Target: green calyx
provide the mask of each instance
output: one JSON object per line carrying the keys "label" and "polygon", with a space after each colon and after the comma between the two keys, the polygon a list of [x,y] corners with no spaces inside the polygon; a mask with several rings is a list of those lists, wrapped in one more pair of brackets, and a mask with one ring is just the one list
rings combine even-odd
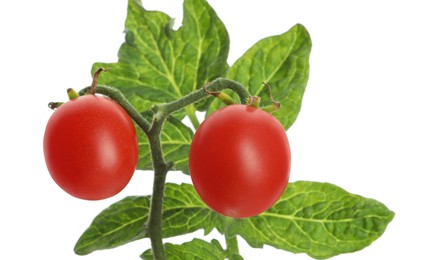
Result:
{"label": "green calyx", "polygon": [[209,85],[211,84],[209,83],[203,86],[203,88],[204,92],[217,98],[225,104],[227,105],[231,105],[236,103],[230,96],[222,92],[218,91],[210,91],[205,88]]}
{"label": "green calyx", "polygon": [[[264,107],[260,107],[261,99],[261,97],[257,96],[253,96],[251,95],[247,97],[246,101],[246,105],[257,108],[260,108],[266,112],[271,113],[277,111],[280,107],[280,103],[276,101],[272,98],[270,86],[268,84],[264,83],[267,87],[268,85],[270,99],[271,103],[270,105]],[[238,103],[233,99],[233,98],[226,94],[222,92],[218,91],[210,91],[206,89],[206,87],[211,84],[209,83],[203,86],[203,88],[204,92],[215,97],[221,101],[226,105],[230,105]]]}

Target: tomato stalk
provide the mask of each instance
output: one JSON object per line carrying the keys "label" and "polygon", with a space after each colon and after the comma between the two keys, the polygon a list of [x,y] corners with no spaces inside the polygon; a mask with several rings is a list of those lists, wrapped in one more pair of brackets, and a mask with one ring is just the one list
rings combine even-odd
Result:
{"label": "tomato stalk", "polygon": [[[151,123],[139,113],[124,96],[121,91],[115,88],[96,84],[94,79],[92,86],[81,90],[78,94],[83,95],[95,89],[95,93],[103,94],[118,103],[130,116],[142,130],[146,135],[149,141],[149,145],[154,173],[153,193],[152,193],[150,209],[146,229],[150,238],[154,259],[162,260],[166,259],[163,242],[162,225],[162,215],[165,183],[167,173],[173,166],[173,162],[167,162],[164,157],[161,144],[161,132],[167,118],[174,112],[186,108],[195,103],[209,96],[209,95],[204,89],[200,89],[172,102],[153,106],[150,108],[154,115]],[[227,79],[219,78],[207,84],[208,91],[217,91],[229,89],[237,93],[240,99],[241,103],[245,103],[250,95],[247,89],[237,82]],[[238,253],[237,239],[225,232],[228,250],[234,254]]]}
{"label": "tomato stalk", "polygon": [[196,110],[194,106],[190,105],[186,108],[187,115],[191,122],[195,130],[196,129],[199,127],[200,123],[196,115]]}
{"label": "tomato stalk", "polygon": [[[125,97],[120,90],[115,88],[101,85],[98,85],[95,92],[106,96],[114,101],[124,108],[124,109],[135,122],[145,133],[148,132],[151,125],[151,123],[142,116],[131,104]],[[91,89],[89,87],[82,89],[79,93],[79,95],[85,95]]]}
{"label": "tomato stalk", "polygon": [[247,104],[249,106],[251,106],[257,108],[261,105],[260,104],[261,98],[257,96],[250,96],[248,99]]}
{"label": "tomato stalk", "polygon": [[262,83],[268,88],[269,97],[270,101],[272,104],[268,106],[264,107],[262,107],[263,110],[269,113],[275,112],[275,111],[279,110],[279,109],[281,105],[278,101],[274,100],[273,95],[272,97],[272,92],[271,88],[269,84],[265,82]]}
{"label": "tomato stalk", "polygon": [[231,259],[241,259],[236,257],[239,256],[239,252],[237,236],[235,235],[230,235],[227,233],[224,234],[227,248],[226,250],[228,258]]}
{"label": "tomato stalk", "polygon": [[94,73],[92,83],[89,92],[89,94],[95,95],[96,93],[96,89],[98,85],[98,79],[101,72],[105,72],[109,70],[104,68],[98,68]]}
{"label": "tomato stalk", "polygon": [[233,234],[230,233],[231,222],[235,221],[234,220],[233,218],[227,217],[226,220],[225,230],[224,233],[226,245],[226,254],[229,259],[241,259],[236,256],[239,256],[239,250],[237,236]]}
{"label": "tomato stalk", "polygon": [[227,105],[231,105],[236,103],[230,96],[222,92],[218,91],[210,91],[205,88],[209,85],[208,84],[203,86],[203,90],[208,94],[213,96],[217,98]]}

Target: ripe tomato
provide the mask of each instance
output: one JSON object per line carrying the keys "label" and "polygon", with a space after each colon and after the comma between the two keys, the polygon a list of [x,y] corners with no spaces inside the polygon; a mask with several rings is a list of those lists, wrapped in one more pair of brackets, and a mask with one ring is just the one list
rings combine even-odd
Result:
{"label": "ripe tomato", "polygon": [[133,122],[123,108],[113,101],[105,97],[92,95],[85,95],[67,102],[57,109],[50,118],[46,127],[43,144],[46,164],[53,179],[61,188],[74,197],[90,200],[97,200],[110,197],[120,192],[129,182],[135,170],[138,158],[138,146],[136,132]]}
{"label": "ripe tomato", "polygon": [[198,128],[193,139],[189,159],[190,172],[193,184],[199,195],[210,208],[223,215],[238,218],[251,217],[259,214],[270,208],[279,198],[285,189],[289,179],[291,154],[286,133],[279,121],[271,115],[259,109],[249,106],[236,104],[225,107],[211,114]]}

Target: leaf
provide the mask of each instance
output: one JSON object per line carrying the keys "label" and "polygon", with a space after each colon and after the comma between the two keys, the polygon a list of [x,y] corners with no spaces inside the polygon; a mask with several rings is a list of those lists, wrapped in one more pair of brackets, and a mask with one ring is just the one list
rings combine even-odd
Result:
{"label": "leaf", "polygon": [[[228,67],[226,62],[229,49],[229,38],[225,27],[212,8],[203,0],[185,0],[182,26],[176,31],[172,29],[173,20],[163,12],[145,10],[139,0],[129,0],[127,17],[125,25],[125,41],[120,48],[117,63],[97,63],[93,65],[92,72],[101,67],[110,68],[108,72],[101,74],[99,78],[99,83],[120,89],[127,98],[138,111],[143,113],[149,110],[152,105],[174,101],[190,93],[203,85],[207,82],[224,75]],[[187,160],[192,134],[182,122],[174,120],[163,129],[163,148],[168,155],[167,160],[175,161],[175,169],[188,173]],[[140,145],[140,156],[138,169],[147,170],[151,168],[147,138],[142,134],[138,134]],[[194,117],[196,107],[190,106],[175,116],[179,119],[183,119],[186,111],[189,116]]]}
{"label": "leaf", "polygon": [[201,199],[192,185],[188,184],[182,184],[180,185],[168,183],[166,184],[164,204],[163,223],[162,229],[164,237],[170,237],[193,232],[200,229],[204,229],[204,233],[207,235],[215,228],[222,233],[225,225],[225,217],[222,216],[208,208]]}
{"label": "leaf", "polygon": [[[268,83],[272,88],[273,98],[281,103],[281,108],[273,114],[283,125],[286,130],[294,123],[300,110],[302,102],[302,98],[308,81],[309,71],[309,57],[311,49],[311,39],[306,29],[299,23],[283,34],[262,39],[253,46],[230,67],[228,78],[239,82],[247,88],[253,96],[261,96],[263,105],[267,105],[270,101],[269,94],[263,83],[264,82]],[[214,104],[209,108],[208,113],[215,111],[218,102],[214,100]]]}
{"label": "leaf", "polygon": [[121,47],[118,54],[119,59],[117,63],[96,63],[93,67],[93,71],[100,67],[110,67],[109,71],[101,75],[99,80],[101,84],[109,85],[120,89],[141,113],[149,109],[152,104],[171,102],[184,96],[203,86],[206,82],[224,75],[228,67],[226,62],[229,49],[229,38],[225,27],[214,11],[205,0],[184,0],[184,15],[181,27],[176,31],[172,29],[173,20],[167,15],[161,12],[145,10],[139,0],[129,0],[127,17],[125,27],[125,42]]}
{"label": "leaf", "polygon": [[96,250],[113,248],[145,237],[146,236],[145,225],[150,204],[149,196],[145,197],[134,196],[130,196],[110,206],[95,217],[91,224],[81,236],[77,242],[74,248],[75,253],[79,255],[86,255]]}
{"label": "leaf", "polygon": [[301,182],[290,183],[281,198],[274,207],[260,215],[253,218],[238,220],[238,225],[234,225],[233,233],[241,235],[252,247],[260,247],[268,245],[296,253],[306,253],[315,259],[325,259],[339,254],[357,251],[369,245],[383,234],[388,224],[394,218],[394,213],[380,202],[349,193],[343,189],[332,184],[324,183],[300,181]]}
{"label": "leaf", "polygon": [[[360,250],[369,245],[383,234],[388,224],[394,218],[394,213],[388,209],[380,202],[350,193],[332,184],[300,181],[288,184],[287,189],[274,207],[258,216],[245,219],[235,219],[231,221],[208,208],[202,201],[191,184],[166,184],[163,214],[162,232],[165,238],[190,233],[203,228],[206,235],[215,228],[222,234],[226,228],[230,231],[230,235],[241,235],[252,247],[260,247],[268,245],[295,253],[306,253],[314,258],[323,259],[344,253]],[[96,250],[111,248],[146,237],[145,228],[148,217],[150,197],[128,197],[112,205],[97,216],[80,238],[75,247],[75,252],[80,255],[88,254]]]}
{"label": "leaf", "polygon": [[[150,204],[150,196],[139,197],[135,196],[131,196],[113,204],[99,214],[92,222],[90,226],[81,236],[76,244],[74,251],[79,255],[85,255],[97,250],[113,248],[142,238],[148,237],[145,231]],[[163,205],[163,215],[162,230],[164,238],[190,233],[203,228],[206,235],[216,228],[223,233],[225,218],[209,209],[200,199],[192,185],[186,184],[179,185],[175,184],[167,183],[165,190],[165,199]]]}
{"label": "leaf", "polygon": [[[184,243],[179,245],[168,243],[165,244],[165,250],[166,256],[168,260],[194,260],[198,259],[219,260],[225,260],[225,252],[219,244],[217,247],[216,243],[220,244],[217,240],[213,240],[213,244],[200,239],[193,239],[192,241]],[[147,260],[153,260],[152,250],[151,249],[144,252],[141,256],[142,259]]]}

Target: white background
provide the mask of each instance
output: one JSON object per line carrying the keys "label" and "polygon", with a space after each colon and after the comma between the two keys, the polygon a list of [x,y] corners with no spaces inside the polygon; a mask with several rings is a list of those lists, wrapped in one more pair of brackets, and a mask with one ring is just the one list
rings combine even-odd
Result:
{"label": "white background", "polygon": [[[324,181],[334,183],[352,192],[381,201],[397,214],[381,238],[362,251],[339,256],[333,259],[427,259],[432,256],[435,209],[432,176],[435,172],[435,128],[434,123],[435,101],[434,81],[435,67],[435,22],[434,9],[429,1],[292,1],[288,0],[246,1],[208,0],[227,26],[231,39],[230,64],[260,38],[283,33],[296,23],[304,24],[311,35],[313,43],[310,77],[299,118],[288,132],[293,155],[291,181],[300,180]],[[65,1],[43,0],[37,1],[24,0],[20,1],[0,1],[0,86],[1,90],[0,113],[0,193],[0,215],[1,259],[90,259],[136,259],[150,245],[146,239],[115,249],[96,252],[84,257],[77,256],[72,252],[75,242],[97,213],[109,205],[128,195],[150,194],[152,174],[148,172],[137,172],[128,187],[116,197],[98,202],[77,200],[64,193],[51,179],[45,167],[42,149],[42,141],[45,125],[52,112],[46,107],[49,101],[66,100],[65,89],[71,87],[79,89],[91,83],[90,67],[95,61],[116,62],[119,45],[123,42],[127,0],[85,0]],[[303,254],[296,255],[271,248],[253,249],[240,242],[241,253],[248,259],[311,259]],[[150,0],[144,3],[145,8],[166,11],[180,24],[182,0]],[[189,182],[188,178],[172,172],[167,179],[172,182]],[[167,240],[174,242],[191,240],[189,236]],[[199,237],[203,234],[200,230],[193,235]]]}

